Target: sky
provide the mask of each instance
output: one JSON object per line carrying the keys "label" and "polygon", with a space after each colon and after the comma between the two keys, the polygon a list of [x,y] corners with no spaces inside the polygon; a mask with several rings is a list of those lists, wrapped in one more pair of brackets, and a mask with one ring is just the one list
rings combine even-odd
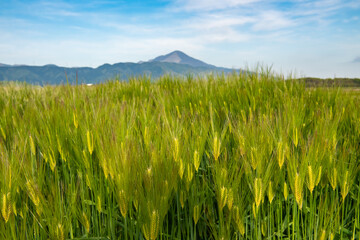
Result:
{"label": "sky", "polygon": [[175,50],[180,50],[193,57],[217,66],[232,68],[246,68],[253,69],[257,66],[265,67],[288,76],[305,77],[360,77],[360,0],[294,0],[288,1],[256,0],[124,0],[115,1],[111,0],[100,1],[82,0],[73,1],[63,0],[0,0],[0,63],[35,65],[55,64],[66,67],[78,67],[83,66],[96,67],[105,63],[132,62],[145,61]]}

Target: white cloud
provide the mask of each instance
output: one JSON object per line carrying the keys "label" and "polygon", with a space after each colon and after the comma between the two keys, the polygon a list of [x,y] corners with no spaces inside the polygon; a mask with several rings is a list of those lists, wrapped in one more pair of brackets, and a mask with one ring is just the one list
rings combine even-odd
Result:
{"label": "white cloud", "polygon": [[277,11],[267,11],[259,14],[256,21],[253,26],[253,29],[257,31],[261,30],[265,30],[269,31],[270,30],[274,30],[286,28],[296,25],[295,21],[294,21],[285,14],[281,12]]}
{"label": "white cloud", "polygon": [[178,10],[195,11],[206,11],[224,9],[235,7],[237,7],[254,3],[261,1],[262,0],[221,0],[223,1],[217,0],[177,0],[174,5]]}
{"label": "white cloud", "polygon": [[199,30],[211,30],[219,28],[234,27],[243,25],[254,22],[255,18],[253,17],[241,16],[221,14],[209,14],[205,15],[201,15],[197,17],[191,19],[187,21],[188,27]]}

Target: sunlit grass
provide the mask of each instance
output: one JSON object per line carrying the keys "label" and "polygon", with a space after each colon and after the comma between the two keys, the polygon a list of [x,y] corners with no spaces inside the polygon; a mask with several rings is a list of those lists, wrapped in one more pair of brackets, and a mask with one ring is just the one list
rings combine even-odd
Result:
{"label": "sunlit grass", "polygon": [[1,204],[0,239],[92,239],[178,239],[360,239],[360,173],[360,107],[356,100],[357,92],[333,88],[318,88],[306,89],[303,82],[289,80],[268,71],[256,73],[243,73],[226,76],[189,77],[184,78],[165,76],[154,82],[145,77],[132,79],[128,82],[113,81],[93,86],[55,86],[36,87],[25,85],[0,85],[0,198]]}

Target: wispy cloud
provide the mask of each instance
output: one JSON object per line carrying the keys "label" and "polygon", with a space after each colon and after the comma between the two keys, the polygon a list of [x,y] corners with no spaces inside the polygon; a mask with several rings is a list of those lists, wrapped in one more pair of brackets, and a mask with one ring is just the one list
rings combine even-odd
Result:
{"label": "wispy cloud", "polygon": [[216,0],[176,0],[173,5],[174,8],[179,11],[181,10],[190,11],[206,11],[219,10],[246,5],[262,1],[260,0],[224,0],[220,1]]}
{"label": "wispy cloud", "polygon": [[360,63],[360,56],[358,57],[357,57],[351,62],[356,63]]}
{"label": "wispy cloud", "polygon": [[296,21],[292,19],[288,16],[288,14],[278,11],[277,11],[271,10],[273,11],[265,11],[261,13],[257,16],[255,23],[254,21],[253,29],[257,31],[262,30],[266,30],[266,31],[282,29],[292,27],[297,25]]}
{"label": "wispy cloud", "polygon": [[237,16],[226,14],[204,14],[190,19],[185,22],[189,23],[187,27],[190,27],[198,30],[203,29],[207,29],[211,30],[216,28],[233,27],[239,26],[254,22],[255,21],[254,17],[244,16]]}

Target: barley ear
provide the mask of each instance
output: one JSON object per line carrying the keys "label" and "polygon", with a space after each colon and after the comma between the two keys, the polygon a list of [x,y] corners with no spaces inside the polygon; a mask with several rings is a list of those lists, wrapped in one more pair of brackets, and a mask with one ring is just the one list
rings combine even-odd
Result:
{"label": "barley ear", "polygon": [[220,210],[222,210],[226,203],[227,193],[227,189],[223,186],[224,187],[221,187],[220,191],[219,202],[218,200]]}
{"label": "barley ear", "polygon": [[4,130],[1,126],[0,129],[3,139],[6,141],[6,135]]}
{"label": "barley ear", "polygon": [[256,170],[257,166],[257,161],[255,153],[256,152],[256,148],[252,147],[251,148],[251,166],[253,170]]}
{"label": "barley ear", "polygon": [[158,211],[153,210],[152,214],[151,215],[150,230],[151,230],[150,234],[150,238],[151,240],[155,240],[157,237],[159,229],[159,216]]}
{"label": "barley ear", "polygon": [[308,188],[311,194],[312,194],[313,190],[315,186],[315,174],[312,169],[311,165],[309,165],[308,168]]}
{"label": "barley ear", "polygon": [[270,204],[271,204],[275,196],[274,190],[273,188],[273,184],[271,180],[269,183],[268,190],[267,194],[268,192],[268,197]]}
{"label": "barley ear", "polygon": [[283,191],[285,192],[283,192],[285,200],[286,201],[288,197],[289,193],[288,187],[285,181],[284,183],[284,190]]}
{"label": "barley ear", "polygon": [[261,178],[256,178],[255,180],[254,187],[254,191],[256,207],[258,208],[261,202],[262,198],[262,182]]}
{"label": "barley ear", "polygon": [[326,238],[326,231],[324,230],[323,229],[319,238],[319,240],[325,240]]}
{"label": "barley ear", "polygon": [[146,240],[150,240],[149,235],[149,230],[148,226],[144,224],[142,227],[142,231],[144,236]]}
{"label": "barley ear", "polygon": [[90,229],[90,225],[89,221],[85,212],[83,212],[83,225],[87,233],[89,233]]}
{"label": "barley ear", "polygon": [[337,183],[337,170],[334,166],[333,171],[333,172],[331,176],[330,177],[330,183],[334,191],[336,189]]}
{"label": "barley ear", "polygon": [[29,138],[30,140],[30,147],[32,155],[36,156],[34,155],[36,155],[36,151],[34,142],[32,137],[31,134]]}
{"label": "barley ear", "polygon": [[213,140],[213,153],[215,161],[217,161],[220,155],[220,148],[221,144],[217,136],[216,134]]}
{"label": "barley ear", "polygon": [[177,162],[179,157],[179,142],[177,138],[175,136],[174,140],[174,144],[173,155],[175,162]]}
{"label": "barley ear", "polygon": [[78,123],[77,118],[75,112],[73,112],[73,121],[75,128],[78,128]]}
{"label": "barley ear", "polygon": [[97,198],[96,207],[99,213],[101,213],[102,212],[101,199],[100,195],[98,195]]}
{"label": "barley ear", "polygon": [[87,134],[87,142],[88,150],[90,154],[91,155],[92,155],[93,149],[93,136],[88,129]]}
{"label": "barley ear", "polygon": [[236,224],[237,228],[237,229],[240,233],[243,236],[245,233],[245,228],[244,223],[241,216],[240,217],[240,212],[238,206],[234,206],[233,211],[233,218]]}
{"label": "barley ear", "polygon": [[349,191],[350,187],[348,180],[349,175],[349,171],[347,170],[345,174],[345,176],[343,180],[342,187],[341,185],[341,190],[342,200],[344,201]]}
{"label": "barley ear", "polygon": [[60,240],[64,240],[65,238],[64,230],[63,227],[61,223],[59,223],[56,230],[56,234],[58,239]]}
{"label": "barley ear", "polygon": [[198,171],[200,164],[200,160],[199,155],[197,151],[195,151],[194,154],[194,165],[196,172]]}
{"label": "barley ear", "polygon": [[9,200],[10,196],[10,193],[6,194],[4,192],[2,200],[2,205],[1,212],[5,221],[5,223],[7,223],[9,219],[11,212],[11,204]]}
{"label": "barley ear", "polygon": [[295,197],[297,204],[298,202],[299,209],[302,209],[303,195],[303,188],[301,180],[299,175],[297,172],[295,179]]}
{"label": "barley ear", "polygon": [[185,169],[185,164],[184,164],[182,159],[180,159],[179,164],[179,171],[178,172],[181,179],[183,178],[183,176]]}
{"label": "barley ear", "polygon": [[322,166],[319,167],[317,178],[316,181],[316,185],[318,185],[321,179],[322,173]]}
{"label": "barley ear", "polygon": [[233,203],[234,198],[232,189],[230,189],[232,188],[228,189],[227,194],[227,198],[226,196],[227,200],[227,205],[230,211],[232,209]]}
{"label": "barley ear", "polygon": [[293,131],[293,141],[296,148],[298,145],[298,130],[296,127]]}
{"label": "barley ear", "polygon": [[193,217],[195,224],[196,225],[200,217],[200,207],[197,203],[197,205],[195,205],[193,211],[194,211],[193,216]]}
{"label": "barley ear", "polygon": [[119,200],[120,210],[123,217],[125,218],[127,213],[127,199],[126,194],[124,190],[120,190],[119,193]]}
{"label": "barley ear", "polygon": [[284,155],[283,146],[282,142],[279,142],[278,147],[278,162],[280,169],[281,169],[284,163]]}

